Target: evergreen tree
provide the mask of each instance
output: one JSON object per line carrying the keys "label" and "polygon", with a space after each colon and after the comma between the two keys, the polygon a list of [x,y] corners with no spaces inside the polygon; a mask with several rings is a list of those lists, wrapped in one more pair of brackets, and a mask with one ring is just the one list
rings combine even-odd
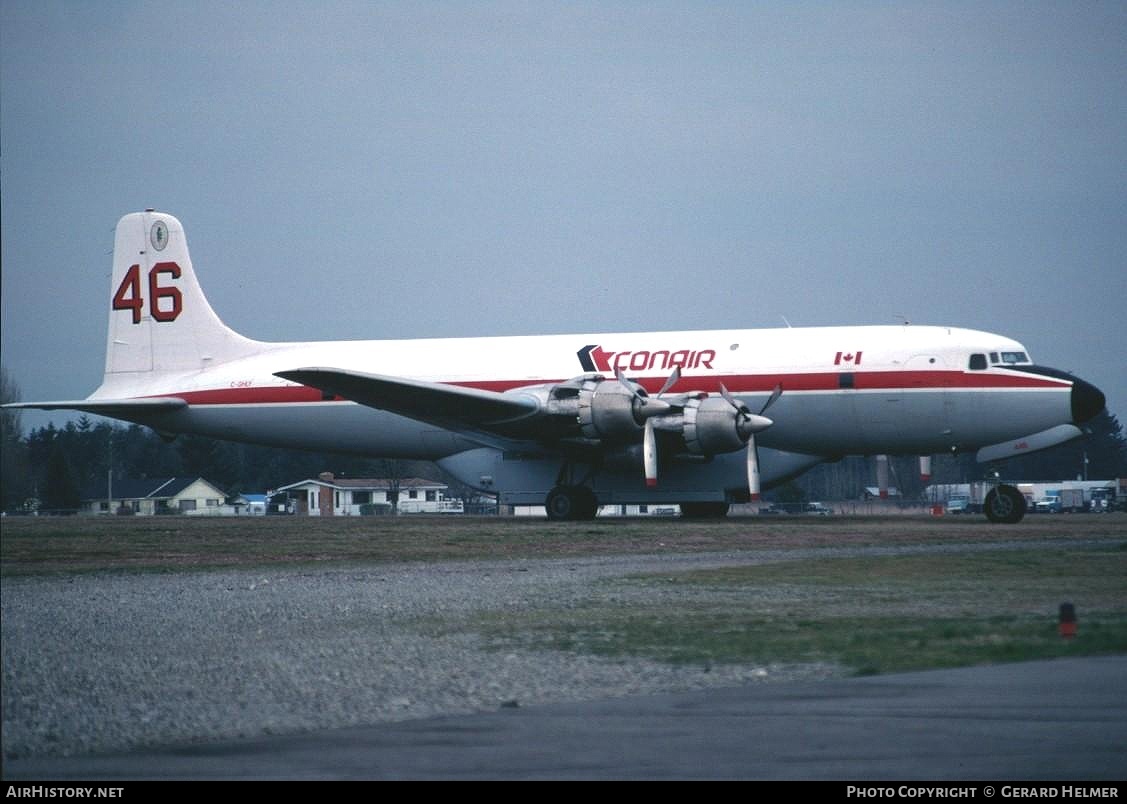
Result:
{"label": "evergreen tree", "polygon": [[[32,491],[26,444],[23,440],[19,410],[0,410],[0,508],[7,510],[20,509]],[[0,367],[0,403],[18,402],[20,398],[19,388],[4,368]]]}
{"label": "evergreen tree", "polygon": [[75,481],[70,462],[62,444],[56,443],[51,452],[46,468],[45,488],[42,500],[42,508],[48,511],[63,513],[76,511],[81,506],[81,497],[79,489]]}

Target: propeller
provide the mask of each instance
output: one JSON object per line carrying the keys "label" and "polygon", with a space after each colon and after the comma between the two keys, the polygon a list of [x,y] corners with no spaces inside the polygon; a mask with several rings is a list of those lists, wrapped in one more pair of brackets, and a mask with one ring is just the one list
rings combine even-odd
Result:
{"label": "propeller", "polygon": [[657,469],[658,459],[656,437],[653,418],[671,411],[673,406],[660,398],[678,382],[681,376],[681,371],[679,366],[673,370],[655,397],[650,397],[642,386],[627,379],[621,369],[616,369],[616,376],[619,382],[630,391],[634,399],[634,413],[636,418],[644,421],[643,438],[643,467],[647,487],[657,487]]}
{"label": "propeller", "polygon": [[778,399],[782,393],[782,385],[778,383],[758,414],[753,414],[746,404],[739,402],[721,382],[720,389],[721,395],[737,412],[736,426],[740,436],[747,438],[746,461],[749,494],[752,501],[758,501],[761,496],[761,486],[758,453],[755,434],[768,428],[773,424],[772,420],[763,415]]}
{"label": "propeller", "polygon": [[[624,386],[633,396],[633,413],[637,421],[648,421],[651,417],[656,416],[669,412],[673,406],[659,398],[650,397],[642,386],[626,378],[621,369],[616,368],[616,376],[620,384]],[[659,392],[658,397],[675,384],[680,375],[680,371],[677,367]]]}

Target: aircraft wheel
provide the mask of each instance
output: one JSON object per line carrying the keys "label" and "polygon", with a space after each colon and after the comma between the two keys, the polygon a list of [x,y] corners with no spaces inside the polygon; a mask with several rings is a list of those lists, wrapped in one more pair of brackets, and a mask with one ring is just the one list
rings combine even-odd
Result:
{"label": "aircraft wheel", "polygon": [[719,519],[727,516],[729,509],[729,504],[725,502],[687,502],[680,504],[681,512],[683,518],[708,519]]}
{"label": "aircraft wheel", "polygon": [[593,491],[585,487],[575,486],[557,486],[548,494],[545,504],[549,520],[574,520],[593,519],[597,512],[597,500]]}
{"label": "aircraft wheel", "polygon": [[993,523],[1012,524],[1020,522],[1026,513],[1027,505],[1025,498],[1018,489],[1012,486],[1003,484],[998,486],[987,494],[984,503],[984,511],[989,521]]}

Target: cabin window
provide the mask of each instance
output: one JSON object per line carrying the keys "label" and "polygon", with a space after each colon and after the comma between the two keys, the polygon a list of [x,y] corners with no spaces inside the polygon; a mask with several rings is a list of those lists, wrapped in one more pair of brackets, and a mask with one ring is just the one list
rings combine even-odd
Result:
{"label": "cabin window", "polygon": [[854,374],[851,372],[843,372],[838,374],[839,388],[846,389],[850,389],[854,388]]}
{"label": "cabin window", "polygon": [[986,354],[971,354],[969,361],[969,370],[985,370],[987,366]]}

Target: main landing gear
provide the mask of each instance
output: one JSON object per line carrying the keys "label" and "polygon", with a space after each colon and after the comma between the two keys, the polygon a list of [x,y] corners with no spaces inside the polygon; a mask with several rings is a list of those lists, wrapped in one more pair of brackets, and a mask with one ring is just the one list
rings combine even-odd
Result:
{"label": "main landing gear", "polygon": [[545,504],[549,520],[587,520],[595,518],[598,508],[597,498],[593,490],[585,486],[563,485],[558,485],[549,492]]}
{"label": "main landing gear", "polygon": [[984,502],[984,511],[989,521],[993,523],[1012,524],[1019,522],[1025,516],[1027,505],[1024,495],[1015,487],[1007,484],[1001,484],[987,493]]}

